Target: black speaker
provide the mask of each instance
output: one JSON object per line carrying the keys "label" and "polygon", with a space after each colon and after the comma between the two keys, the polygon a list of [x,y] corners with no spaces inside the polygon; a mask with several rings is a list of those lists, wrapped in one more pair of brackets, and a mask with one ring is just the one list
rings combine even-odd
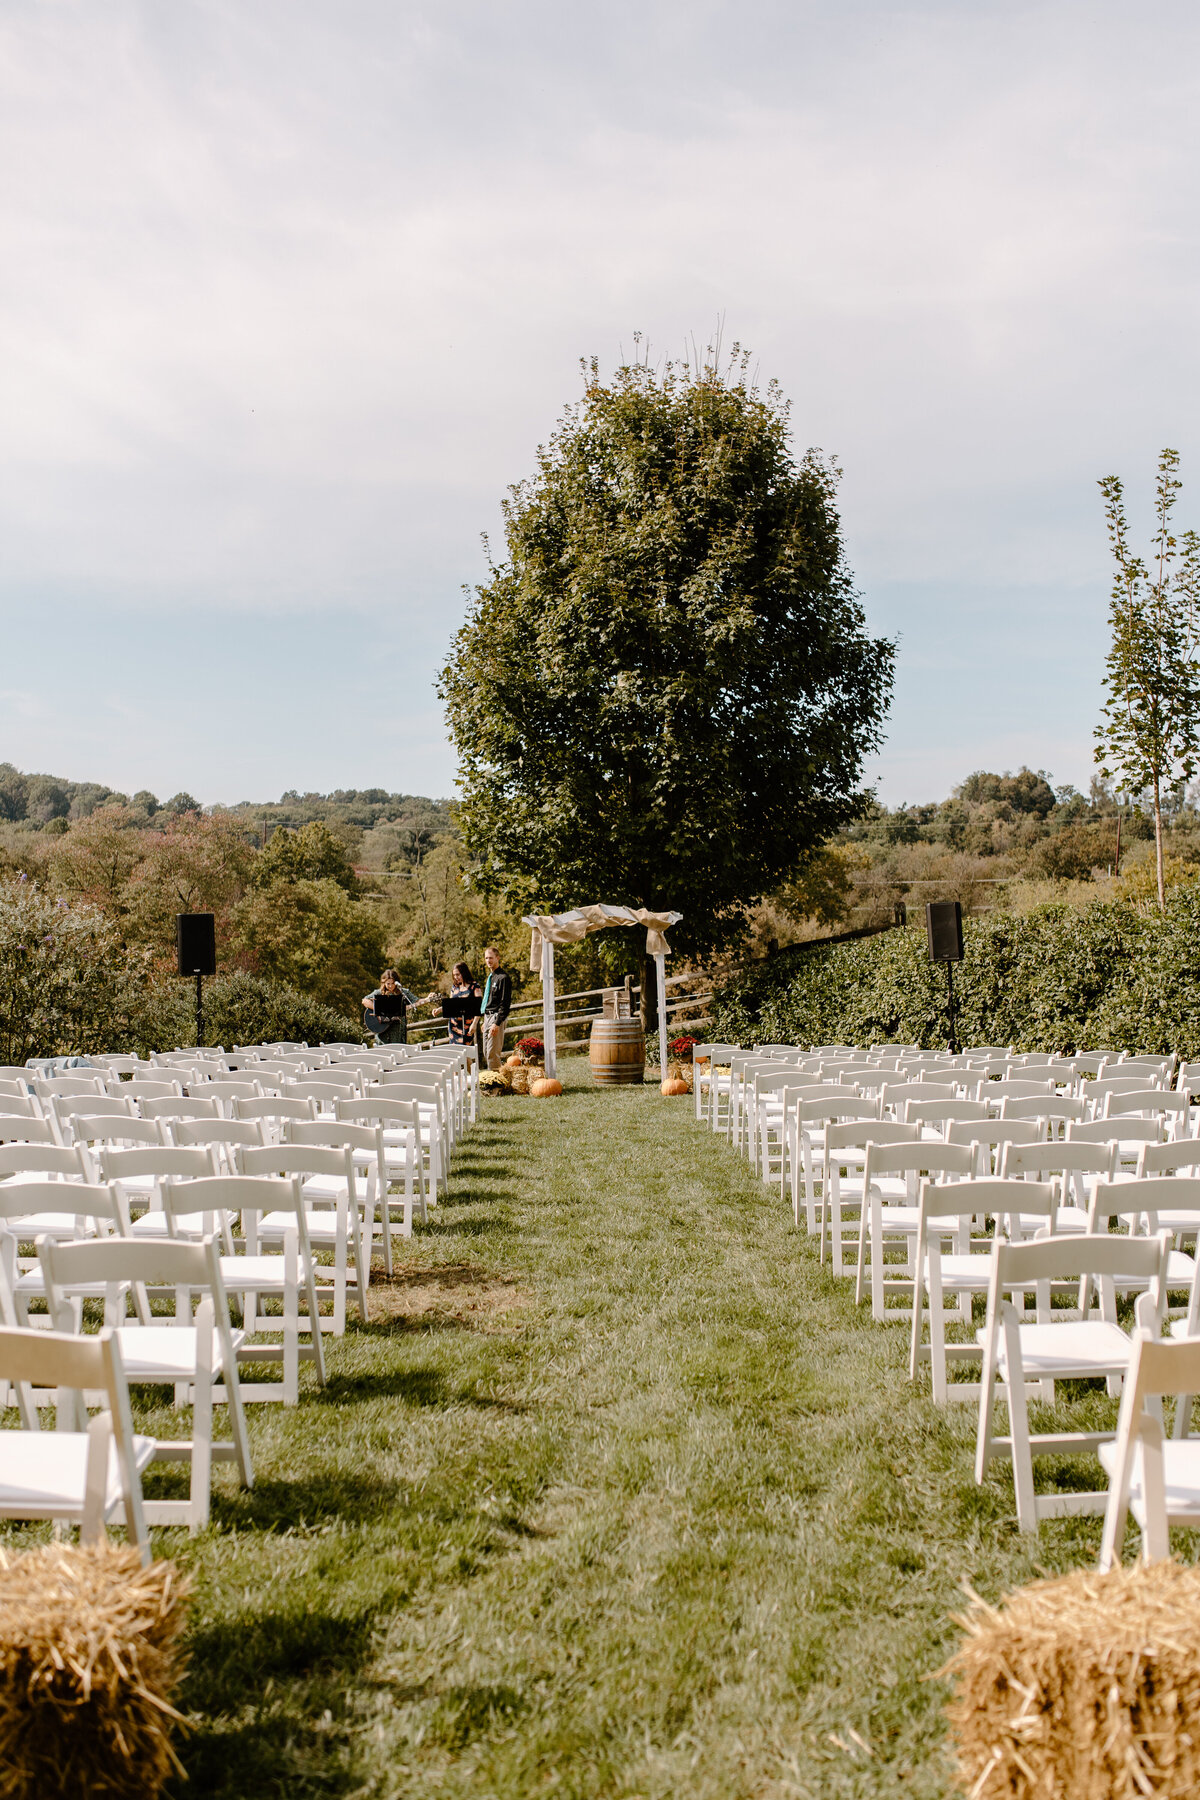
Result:
{"label": "black speaker", "polygon": [[177,944],[178,974],[186,976],[200,975],[209,976],[216,974],[215,931],[215,915],[208,912],[195,913],[182,913],[177,916]]}
{"label": "black speaker", "polygon": [[946,901],[926,904],[928,951],[932,961],[949,963],[963,960],[964,952],[961,903]]}

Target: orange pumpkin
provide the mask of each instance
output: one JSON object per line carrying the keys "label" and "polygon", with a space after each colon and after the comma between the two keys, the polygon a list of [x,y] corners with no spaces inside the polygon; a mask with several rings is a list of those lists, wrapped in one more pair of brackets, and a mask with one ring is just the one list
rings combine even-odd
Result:
{"label": "orange pumpkin", "polygon": [[530,1086],[529,1092],[532,1097],[551,1097],[561,1095],[563,1091],[561,1082],[553,1078],[543,1078],[533,1082]]}
{"label": "orange pumpkin", "polygon": [[687,1094],[690,1090],[687,1082],[679,1078],[668,1078],[661,1083],[661,1092],[668,1096],[675,1096]]}

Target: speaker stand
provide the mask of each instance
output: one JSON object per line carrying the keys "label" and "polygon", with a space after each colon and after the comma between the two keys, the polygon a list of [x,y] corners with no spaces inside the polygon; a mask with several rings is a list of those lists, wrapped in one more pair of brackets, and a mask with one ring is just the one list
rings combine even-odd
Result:
{"label": "speaker stand", "polygon": [[198,970],[195,977],[196,983],[195,1014],[196,1026],[196,1045],[201,1048],[204,1044],[204,1024],[202,976]]}
{"label": "speaker stand", "polygon": [[948,1012],[949,1020],[949,1052],[954,1055],[959,1054],[959,1048],[956,1025],[955,1002],[952,971],[953,967],[952,961],[947,960],[945,964],[947,976]]}

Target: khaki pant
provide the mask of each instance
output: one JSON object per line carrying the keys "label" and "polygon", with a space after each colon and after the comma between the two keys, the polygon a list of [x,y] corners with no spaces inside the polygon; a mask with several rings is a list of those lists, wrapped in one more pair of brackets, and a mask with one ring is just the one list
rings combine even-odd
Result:
{"label": "khaki pant", "polygon": [[484,1057],[488,1068],[494,1070],[500,1069],[502,1063],[506,1020],[493,1014],[487,1014],[483,1021],[483,1043]]}

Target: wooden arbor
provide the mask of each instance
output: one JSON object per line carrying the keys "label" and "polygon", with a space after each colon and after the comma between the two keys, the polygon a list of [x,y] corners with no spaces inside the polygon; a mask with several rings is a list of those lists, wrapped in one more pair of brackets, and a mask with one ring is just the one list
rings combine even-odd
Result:
{"label": "wooden arbor", "polygon": [[532,930],[530,969],[541,974],[543,1001],[543,1033],[547,1075],[556,1074],[554,945],[578,942],[592,932],[616,926],[645,925],[647,932],[647,954],[654,957],[657,979],[660,1065],[665,1074],[667,1058],[667,1036],[665,978],[665,958],[671,951],[664,932],[684,915],[676,911],[654,912],[644,909],[595,903],[555,915],[526,915],[523,920]]}

